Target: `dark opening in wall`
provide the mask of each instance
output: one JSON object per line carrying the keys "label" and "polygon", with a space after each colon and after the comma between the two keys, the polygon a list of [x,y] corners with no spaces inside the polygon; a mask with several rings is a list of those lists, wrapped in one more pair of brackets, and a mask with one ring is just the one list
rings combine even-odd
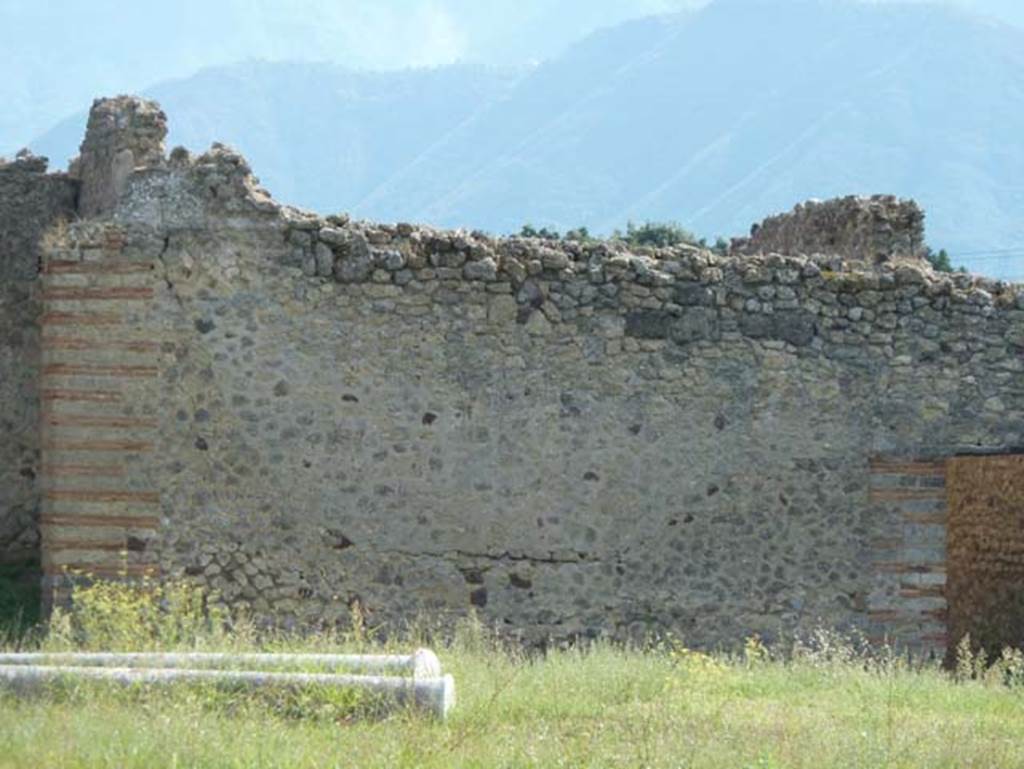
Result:
{"label": "dark opening in wall", "polygon": [[35,624],[40,617],[41,596],[40,592],[41,578],[41,565],[37,556],[33,554],[22,560],[0,561],[0,632],[19,633]]}

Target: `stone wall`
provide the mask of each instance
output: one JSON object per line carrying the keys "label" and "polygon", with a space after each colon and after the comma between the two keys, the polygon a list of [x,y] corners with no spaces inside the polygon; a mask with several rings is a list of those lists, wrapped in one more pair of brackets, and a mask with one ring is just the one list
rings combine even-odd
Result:
{"label": "stone wall", "polygon": [[164,140],[167,132],[165,115],[155,103],[125,96],[116,98],[95,100],[91,110],[84,140],[80,148],[80,155],[72,165],[71,174],[81,179],[79,211],[83,217],[94,217],[116,206],[125,189],[129,177],[138,170],[164,164]]}
{"label": "stone wall", "polygon": [[[75,339],[45,350],[44,369],[63,396],[47,442],[46,567],[54,587],[64,583],[66,570],[184,577],[205,582],[233,606],[283,624],[343,623],[357,601],[373,623],[396,624],[420,614],[442,620],[469,612],[532,640],[606,634],[621,638],[670,629],[695,645],[732,645],[754,631],[769,639],[819,626],[850,628],[924,649],[943,649],[944,506],[935,504],[945,457],[1024,445],[1024,299],[1019,288],[963,275],[937,275],[922,261],[865,265],[861,255],[717,255],[690,247],[631,252],[611,243],[561,243],[325,218],[280,206],[258,187],[242,157],[219,145],[196,159],[182,151],[129,177],[113,214],[75,225],[47,253],[46,317],[76,318]],[[921,564],[929,565],[932,593],[917,594]],[[920,512],[939,530],[914,528]]]}
{"label": "stone wall", "polygon": [[828,201],[811,201],[798,205],[792,212],[771,217],[752,227],[750,237],[733,241],[732,249],[736,254],[777,253],[829,254],[840,255],[869,264],[900,259],[919,260],[924,254],[924,214],[914,201],[879,195],[865,198],[852,196]]}
{"label": "stone wall", "polygon": [[11,163],[0,159],[0,563],[17,564],[37,560],[39,547],[37,521],[39,503],[36,481],[39,471],[39,364],[40,360],[38,278],[41,255],[40,240],[44,232],[60,220],[72,217],[75,206],[76,185],[63,174],[46,175],[47,160],[23,153]]}

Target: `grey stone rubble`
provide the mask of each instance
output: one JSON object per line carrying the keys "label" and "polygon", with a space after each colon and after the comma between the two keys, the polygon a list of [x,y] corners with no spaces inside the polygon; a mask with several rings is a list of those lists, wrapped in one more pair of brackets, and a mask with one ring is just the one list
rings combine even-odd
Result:
{"label": "grey stone rubble", "polygon": [[752,227],[750,238],[735,239],[731,245],[735,253],[751,254],[771,252],[792,253],[840,253],[869,264],[903,258],[920,259],[925,252],[924,213],[913,201],[899,200],[892,196],[878,195],[868,198],[850,196],[829,201],[810,201],[797,205],[791,213],[771,217]]}

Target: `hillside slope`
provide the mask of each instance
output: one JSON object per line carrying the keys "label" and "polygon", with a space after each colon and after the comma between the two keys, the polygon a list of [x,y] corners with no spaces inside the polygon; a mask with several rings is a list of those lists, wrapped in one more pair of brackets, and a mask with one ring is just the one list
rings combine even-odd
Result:
{"label": "hillside slope", "polygon": [[[372,191],[382,179],[414,163],[416,158],[491,101],[507,93],[517,78],[516,72],[466,66],[365,74],[323,64],[287,63],[253,63],[205,70],[190,78],[165,83],[147,91],[146,95],[159,101],[169,118],[169,146],[182,145],[200,151],[216,140],[241,149],[266,186],[280,200],[321,210],[343,210]],[[76,154],[86,118],[85,112],[67,118],[32,144],[32,149],[62,166]]]}
{"label": "hillside slope", "polygon": [[594,29],[644,15],[681,9],[704,0],[521,0],[325,0],[184,0],[132,3],[121,0],[0,0],[0,73],[0,154],[9,154],[97,95],[140,91],[164,81],[190,75],[202,69],[229,65],[248,60],[322,62],[356,69],[397,70],[466,61],[505,67],[550,58]]}
{"label": "hillside slope", "polygon": [[[583,224],[603,232],[631,218],[674,218],[707,235],[738,233],[770,212],[786,209],[804,198],[884,191],[917,198],[928,211],[931,242],[961,253],[1024,246],[1024,55],[1024,30],[989,23],[931,6],[859,6],[793,2],[720,2],[692,18],[627,25],[594,37],[524,80],[509,99],[489,107],[412,167],[354,205],[358,213],[388,218],[402,216],[450,224],[472,222],[507,231],[525,220],[561,228]],[[976,262],[997,270],[1013,268],[995,261]],[[515,135],[496,142],[511,126],[520,126]],[[645,44],[627,45],[634,38],[644,38]]]}

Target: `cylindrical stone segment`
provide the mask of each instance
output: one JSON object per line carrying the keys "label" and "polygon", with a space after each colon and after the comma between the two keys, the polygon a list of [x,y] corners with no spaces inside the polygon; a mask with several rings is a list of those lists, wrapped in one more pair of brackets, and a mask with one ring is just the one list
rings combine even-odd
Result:
{"label": "cylindrical stone segment", "polygon": [[433,678],[366,676],[313,673],[291,673],[256,671],[205,670],[170,668],[80,667],[57,667],[33,665],[0,665],[0,686],[8,686],[19,692],[31,692],[56,682],[80,679],[111,682],[123,685],[169,685],[192,682],[239,685],[252,687],[287,686],[320,686],[359,689],[397,706],[411,706],[443,719],[455,704],[454,678],[450,675]]}
{"label": "cylindrical stone segment", "polygon": [[197,652],[175,653],[0,653],[0,666],[58,666],[163,669],[186,668],[298,668],[303,666],[350,672],[381,673],[410,676],[416,679],[432,679],[441,677],[441,665],[436,655],[430,649],[420,649],[409,655],[298,654],[280,653],[217,653]]}

